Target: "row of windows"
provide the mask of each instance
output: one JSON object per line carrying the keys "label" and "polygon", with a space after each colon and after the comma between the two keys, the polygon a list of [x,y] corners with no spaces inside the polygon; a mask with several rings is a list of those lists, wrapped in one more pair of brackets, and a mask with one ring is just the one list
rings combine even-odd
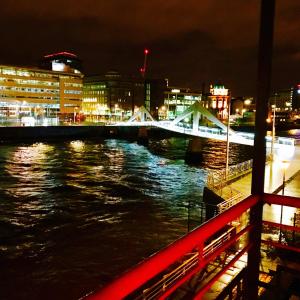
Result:
{"label": "row of windows", "polygon": [[98,91],[85,91],[85,89],[83,93],[87,95],[104,95],[105,93],[105,91],[104,90]]}
{"label": "row of windows", "polygon": [[82,86],[82,84],[80,83],[73,83],[65,82],[64,85],[68,87],[76,87],[81,88]]}
{"label": "row of windows", "polygon": [[80,90],[64,90],[64,93],[67,94],[78,94],[78,95],[82,93]]}
{"label": "row of windows", "polygon": [[4,94],[0,94],[0,98],[4,98],[19,99],[37,99],[54,100],[59,100],[59,97],[45,97],[47,96],[41,97],[30,96],[28,97],[29,96],[16,95],[12,97],[11,95]]}
{"label": "row of windows", "polygon": [[45,73],[33,71],[30,71],[22,69],[0,67],[0,74],[6,75],[10,75],[26,77],[39,77],[56,78],[59,77],[55,74]]}
{"label": "row of windows", "polygon": [[167,105],[173,105],[171,104],[175,105],[178,104],[178,105],[182,104],[183,105],[191,105],[197,100],[191,101],[184,100],[186,101],[180,100],[165,100],[164,104],[165,103]]}
{"label": "row of windows", "polygon": [[68,79],[77,79],[77,80],[81,77],[76,76],[72,76],[68,75],[69,76],[64,75],[48,73],[46,72],[44,73],[36,71],[21,69],[4,67],[0,67],[0,74],[7,75],[19,76],[26,77],[35,77],[52,78],[59,79],[57,78]]}
{"label": "row of windows", "polygon": [[36,103],[26,106],[22,106],[18,104],[11,104],[5,103],[4,105],[0,104],[0,110],[4,111],[11,110],[22,111],[20,112],[28,111],[32,111],[30,110],[34,108],[39,109],[59,109],[59,105],[57,104],[50,104],[40,103]]}
{"label": "row of windows", "polygon": [[58,94],[59,92],[59,90],[49,89],[31,88],[15,87],[4,86],[0,86],[0,90],[7,91],[27,92],[32,93],[49,93]]}
{"label": "row of windows", "polygon": [[12,82],[24,85],[42,85],[53,86],[58,87],[59,86],[59,82],[44,81],[36,80],[25,79],[9,78],[0,77],[0,82]]}
{"label": "row of windows", "polygon": [[105,89],[106,87],[106,85],[104,84],[100,85],[102,84],[95,84],[97,85],[93,84],[84,84],[84,89],[89,90],[94,90]]}

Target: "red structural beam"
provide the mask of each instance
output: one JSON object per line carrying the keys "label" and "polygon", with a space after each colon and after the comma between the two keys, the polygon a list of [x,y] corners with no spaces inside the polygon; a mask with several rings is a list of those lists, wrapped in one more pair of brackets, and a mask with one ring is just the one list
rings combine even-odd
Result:
{"label": "red structural beam", "polygon": [[278,195],[272,194],[264,194],[263,199],[265,203],[271,204],[275,204],[280,205],[293,207],[300,208],[300,198],[295,197]]}
{"label": "red structural beam", "polygon": [[[215,260],[218,256],[232,245],[237,241],[238,241],[241,236],[250,231],[253,227],[254,226],[248,226],[242,230],[225,243],[210,255],[207,255],[209,256],[203,258],[199,257],[199,265],[195,268],[193,269],[169,288],[165,291],[163,295],[159,298],[159,300],[163,300],[167,298],[169,296],[179,287],[185,282],[189,280],[192,276],[198,272],[203,268],[210,262]],[[222,275],[226,270],[222,269]]]}
{"label": "red structural beam", "polygon": [[237,204],[226,211],[207,222],[185,236],[171,244],[167,247],[144,261],[132,269],[128,271],[98,292],[87,297],[89,300],[96,299],[113,299],[115,300],[124,298],[155,276],[177,261],[187,253],[196,248],[199,244],[203,244],[208,238],[212,236],[230,222],[236,219],[248,209],[260,201],[258,196],[252,195]]}
{"label": "red structural beam", "polygon": [[237,262],[240,257],[250,249],[251,245],[249,244],[244,248],[219,272],[207,283],[198,291],[194,298],[196,300],[201,300],[204,295],[215,282],[231,267]]}
{"label": "red structural beam", "polygon": [[269,221],[263,221],[263,224],[266,225],[267,225],[280,228],[286,230],[295,231],[300,232],[300,227],[297,227],[283,224],[271,222]]}
{"label": "red structural beam", "polygon": [[300,253],[300,248],[298,247],[291,246],[284,244],[272,241],[262,240],[261,241],[262,243],[278,248],[280,248],[293,251]]}

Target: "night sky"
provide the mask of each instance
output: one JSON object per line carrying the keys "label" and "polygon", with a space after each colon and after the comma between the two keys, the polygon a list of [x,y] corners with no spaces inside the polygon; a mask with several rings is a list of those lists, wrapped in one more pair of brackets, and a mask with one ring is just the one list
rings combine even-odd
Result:
{"label": "night sky", "polygon": [[[86,0],[82,1],[66,0],[6,0],[1,2],[0,37],[0,64],[24,65],[28,66],[37,65],[39,58],[46,54],[64,50],[76,53],[83,61],[85,74],[103,74],[110,70],[117,70],[124,74],[136,75],[143,62],[143,49],[147,46],[150,50],[148,76],[169,78],[169,84],[196,88],[200,89],[203,82],[207,85],[211,82],[220,81],[231,89],[234,96],[255,94],[256,64],[260,0],[164,0]],[[278,0],[276,9],[275,32],[275,44],[273,66],[273,89],[288,88],[299,81],[300,57],[300,0]]]}

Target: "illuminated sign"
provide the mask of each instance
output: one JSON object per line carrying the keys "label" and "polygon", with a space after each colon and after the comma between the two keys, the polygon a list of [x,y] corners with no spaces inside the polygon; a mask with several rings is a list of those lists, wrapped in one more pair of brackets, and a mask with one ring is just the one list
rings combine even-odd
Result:
{"label": "illuminated sign", "polygon": [[174,93],[180,93],[180,89],[172,89],[171,92]]}

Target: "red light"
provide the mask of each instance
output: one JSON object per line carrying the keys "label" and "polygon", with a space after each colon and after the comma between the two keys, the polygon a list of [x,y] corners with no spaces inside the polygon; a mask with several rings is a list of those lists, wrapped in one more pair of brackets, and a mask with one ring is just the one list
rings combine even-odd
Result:
{"label": "red light", "polygon": [[148,49],[145,49],[144,52],[146,55],[150,52],[149,51]]}
{"label": "red light", "polygon": [[143,74],[144,70],[143,68],[142,68],[140,68],[140,72],[142,72]]}
{"label": "red light", "polygon": [[55,57],[55,56],[64,55],[73,57],[77,58],[77,55],[74,54],[66,51],[62,51],[64,52],[59,52],[51,54],[45,55],[44,54],[44,58]]}

